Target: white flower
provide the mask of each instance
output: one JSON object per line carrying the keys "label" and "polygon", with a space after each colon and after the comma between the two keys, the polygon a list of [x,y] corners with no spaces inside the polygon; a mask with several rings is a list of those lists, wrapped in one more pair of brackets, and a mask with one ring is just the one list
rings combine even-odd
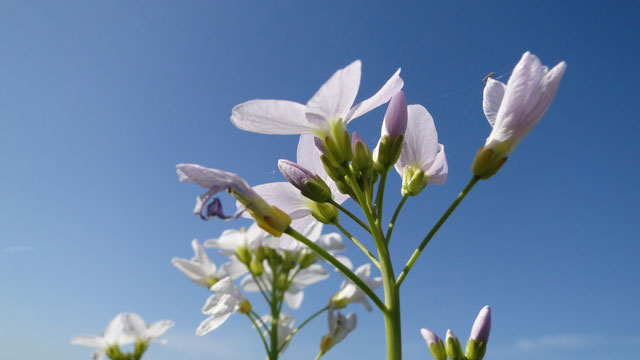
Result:
{"label": "white flower", "polygon": [[259,227],[255,222],[245,232],[244,228],[239,230],[235,229],[230,229],[226,230],[217,238],[209,239],[204,242],[204,247],[218,249],[219,253],[230,258],[235,258],[235,252],[238,247],[247,247],[252,248],[262,246],[266,238],[270,237],[270,235]]}
{"label": "white flower", "polygon": [[235,261],[228,262],[218,268],[210,259],[197,239],[193,239],[192,245],[195,255],[191,260],[176,258],[172,258],[172,264],[181,271],[191,280],[195,283],[202,286],[210,287],[220,279],[228,276],[234,279],[242,275],[247,271],[246,266],[239,262]]}
{"label": "white flower", "polygon": [[278,100],[252,100],[235,106],[232,112],[231,120],[238,128],[254,132],[268,134],[315,134],[323,138],[332,122],[340,121],[345,124],[385,103],[398,91],[403,87],[403,81],[399,76],[400,68],[377,93],[352,108],[359,88],[361,73],[361,63],[358,59],[346,67],[336,72],[316,93],[305,105],[290,101]]}
{"label": "white flower", "polygon": [[329,332],[322,337],[320,347],[323,354],[325,353],[335,345],[344,339],[356,326],[357,322],[357,318],[355,313],[349,313],[346,317],[339,312],[337,314],[337,318],[334,314],[333,307],[328,312],[328,318]]}
{"label": "white flower", "polygon": [[123,313],[117,315],[108,325],[104,332],[101,336],[89,335],[80,335],[73,338],[72,337],[71,344],[89,347],[96,349],[97,351],[93,353],[94,359],[103,359],[103,352],[113,347],[117,347],[133,343],[136,339],[129,334],[126,330],[129,326],[125,323],[127,314]]}
{"label": "white flower", "polygon": [[483,109],[486,116],[493,129],[485,143],[485,149],[493,149],[498,155],[505,156],[510,155],[518,144],[531,130],[539,121],[549,107],[557,91],[561,79],[566,68],[566,62],[561,62],[550,70],[541,64],[540,60],[530,52],[526,52],[515,67],[506,85],[492,78],[488,79],[484,90]]}
{"label": "white flower", "polygon": [[[438,143],[438,138],[433,119],[427,110],[422,105],[408,105],[408,119],[407,126],[400,156],[395,166],[396,171],[403,177],[403,193],[408,192],[412,195],[416,195],[427,184],[431,184],[440,185],[446,182],[448,171],[448,167],[443,145]],[[412,179],[416,183],[411,186]],[[413,189],[404,189],[408,187],[413,187]]]}
{"label": "white flower", "polygon": [[251,305],[245,297],[240,292],[230,277],[226,277],[215,284],[209,289],[216,293],[209,297],[202,310],[203,313],[211,316],[202,322],[196,331],[196,335],[201,336],[217,328],[225,322],[228,317],[237,311],[241,313],[245,314],[251,311]]}
{"label": "white flower", "polygon": [[125,323],[127,326],[126,332],[137,340],[147,342],[152,341],[163,344],[166,344],[166,339],[157,339],[161,336],[170,328],[174,326],[174,322],[170,320],[161,320],[151,324],[146,324],[138,314],[133,313],[124,314],[125,318]]}
{"label": "white flower", "polygon": [[[331,304],[335,306],[335,308],[344,308],[348,303],[361,302],[369,312],[372,308],[367,299],[367,297],[363,290],[361,289],[351,281],[346,278],[342,283],[338,292],[334,294],[331,300]],[[367,263],[359,267],[355,271],[355,275],[359,277],[371,290],[375,290],[382,285],[382,277],[370,278],[371,272],[371,264]]]}
{"label": "white flower", "polygon": [[[285,341],[287,337],[291,334],[294,328],[295,320],[292,315],[281,312],[279,315],[279,318],[277,330],[277,338],[278,348],[282,347],[280,350],[280,355],[284,352],[288,345],[288,343],[283,347]],[[262,323],[267,324],[267,323],[271,324],[272,320],[271,315],[265,315],[261,317]],[[268,331],[264,330],[263,335],[268,339],[270,335]]]}

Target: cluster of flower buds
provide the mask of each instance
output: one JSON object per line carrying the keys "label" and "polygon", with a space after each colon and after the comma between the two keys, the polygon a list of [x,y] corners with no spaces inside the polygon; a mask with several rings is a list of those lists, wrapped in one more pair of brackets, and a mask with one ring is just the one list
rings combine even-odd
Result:
{"label": "cluster of flower buds", "polygon": [[450,329],[447,331],[444,343],[434,332],[428,329],[421,329],[421,333],[427,344],[428,348],[435,360],[445,360],[448,358],[452,360],[482,360],[486,352],[486,348],[491,328],[491,312],[489,306],[485,306],[480,311],[473,325],[469,339],[467,342],[465,351],[463,352],[460,342]]}

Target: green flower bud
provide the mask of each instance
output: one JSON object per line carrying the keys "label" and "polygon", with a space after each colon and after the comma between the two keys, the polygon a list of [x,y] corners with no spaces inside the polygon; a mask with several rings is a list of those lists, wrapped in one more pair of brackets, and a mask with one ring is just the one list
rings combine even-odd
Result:
{"label": "green flower bud", "polygon": [[399,136],[393,138],[385,134],[380,140],[377,147],[374,150],[374,166],[377,171],[382,174],[387,172],[397,161],[401,153],[404,136]]}
{"label": "green flower bud", "polygon": [[285,252],[284,260],[283,261],[282,266],[282,270],[286,272],[290,271],[292,269],[296,266],[297,260],[297,256],[290,252]]}
{"label": "green flower bud", "polygon": [[464,360],[464,357],[460,343],[451,330],[448,330],[446,336],[446,343],[445,347],[447,356],[452,360]]}
{"label": "green flower bud", "polygon": [[314,203],[310,205],[310,207],[313,217],[317,220],[325,224],[336,224],[339,218],[339,214],[336,207],[328,203]]}
{"label": "green flower bud", "polygon": [[499,145],[494,149],[486,149],[483,145],[478,151],[471,166],[471,170],[473,174],[480,177],[481,179],[486,180],[493,176],[503,165],[507,160],[508,157],[498,147],[503,144],[507,144],[506,142]]}
{"label": "green flower bud", "polygon": [[353,156],[351,145],[351,140],[348,132],[341,118],[337,118],[330,122],[328,135],[323,140],[323,146],[325,150],[325,154],[335,163],[341,165],[350,161]]}
{"label": "green flower bud", "polygon": [[276,288],[283,290],[281,291],[286,291],[286,289],[288,282],[288,275],[285,273],[279,273],[276,278]]}
{"label": "green flower bud", "polygon": [[260,246],[254,249],[254,254],[257,261],[261,262],[263,261],[265,257],[265,253],[264,248],[263,246]]}
{"label": "green flower bud", "polygon": [[308,267],[315,263],[317,259],[317,255],[313,252],[304,252],[300,258],[299,263],[301,269],[307,268]]}
{"label": "green flower bud", "polygon": [[256,259],[252,260],[249,267],[252,274],[256,276],[261,276],[264,272],[264,268],[261,261],[260,261]]}
{"label": "green flower bud", "polygon": [[370,150],[364,141],[361,137],[357,132],[353,132],[352,139],[353,154],[352,167],[356,172],[364,172],[369,169],[373,167],[373,162]]}
{"label": "green flower bud", "polygon": [[278,163],[278,166],[281,172],[290,183],[300,191],[302,195],[314,201],[322,203],[330,201],[332,197],[331,191],[330,189],[323,179],[301,166],[288,160],[280,159]]}
{"label": "green flower bud", "polygon": [[238,246],[236,249],[235,254],[238,260],[242,263],[248,265],[251,261],[252,254],[251,253],[250,249],[246,246]]}

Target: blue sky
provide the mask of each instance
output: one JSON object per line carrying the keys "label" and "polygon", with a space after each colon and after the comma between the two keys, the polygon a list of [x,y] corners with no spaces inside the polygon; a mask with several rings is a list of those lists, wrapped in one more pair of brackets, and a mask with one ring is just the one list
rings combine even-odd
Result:
{"label": "blue sky", "polygon": [[[431,187],[408,202],[394,234],[392,257],[399,268],[469,178],[470,160],[491,130],[481,111],[482,78],[491,71],[504,81],[523,52],[530,50],[549,66],[565,60],[569,66],[549,112],[494,178],[477,186],[425,251],[402,287],[404,349],[407,359],[430,358],[417,330],[427,326],[442,336],[449,327],[464,340],[479,309],[486,304],[492,305],[494,322],[486,359],[574,359],[631,358],[640,344],[638,213],[639,154],[637,111],[639,91],[637,2],[581,1],[408,1],[396,4],[365,1],[302,2],[142,1],[68,1],[64,3],[7,0],[0,4],[0,152],[6,174],[0,178],[0,344],[4,357],[22,359],[88,359],[90,350],[69,345],[70,337],[80,333],[98,334],[119,311],[139,312],[147,322],[167,318],[178,324],[167,334],[169,345],[151,345],[147,359],[260,359],[262,345],[239,315],[203,338],[194,335],[208,291],[193,285],[169,263],[172,257],[191,257],[190,239],[207,239],[247,222],[201,221],[190,213],[199,187],[177,182],[175,163],[192,162],[240,173],[251,185],[280,180],[275,160],[295,157],[296,136],[263,136],[238,130],[228,120],[233,105],[255,98],[277,98],[305,102],[334,71],[360,58],[364,66],[359,101],[372,94],[400,66],[408,102],[423,104],[433,116],[450,165],[447,185]],[[359,317],[358,329],[324,358],[383,358],[384,339],[381,315],[353,306]],[[326,327],[324,318],[311,324],[293,343],[282,359],[312,358]],[[309,289],[298,319],[324,305],[340,281],[336,276]],[[375,146],[384,110],[379,109],[352,123],[371,147]],[[393,174],[388,185],[387,212],[398,202],[400,179]],[[348,251],[357,264],[364,261],[352,247]]]}

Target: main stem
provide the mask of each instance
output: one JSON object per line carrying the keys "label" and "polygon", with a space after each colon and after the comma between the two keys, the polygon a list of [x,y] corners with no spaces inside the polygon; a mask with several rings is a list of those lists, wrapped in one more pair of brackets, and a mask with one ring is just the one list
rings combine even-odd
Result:
{"label": "main stem", "polygon": [[270,349],[269,360],[278,360],[279,353],[278,340],[279,311],[278,303],[280,300],[277,295],[276,278],[276,271],[273,271],[272,288],[271,300],[270,304],[271,310],[271,318],[270,341]]}
{"label": "main stem", "polygon": [[[382,232],[381,228],[374,218],[373,210],[370,202],[367,201],[365,196],[359,187],[353,174],[349,174],[348,178],[369,224],[378,252],[384,290],[386,311],[383,312],[386,336],[386,344],[387,360],[402,360],[401,333],[401,319],[399,295],[399,289],[395,284],[395,277],[387,245]],[[378,197],[379,202],[382,197]],[[377,210],[381,210],[380,206]]]}

